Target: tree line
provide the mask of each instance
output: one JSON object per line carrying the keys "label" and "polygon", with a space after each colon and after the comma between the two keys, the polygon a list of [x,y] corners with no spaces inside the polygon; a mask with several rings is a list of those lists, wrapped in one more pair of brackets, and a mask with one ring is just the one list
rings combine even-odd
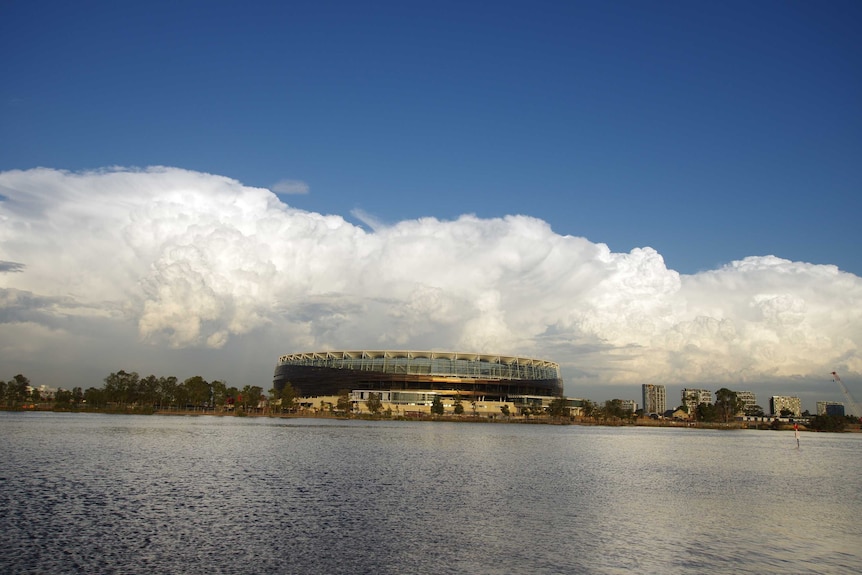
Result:
{"label": "tree line", "polygon": [[149,375],[142,378],[137,372],[120,370],[105,377],[102,386],[83,389],[79,386],[68,389],[60,388],[49,394],[31,386],[28,378],[20,373],[8,382],[0,380],[0,401],[4,407],[11,408],[21,407],[30,404],[49,404],[55,409],[84,409],[103,410],[108,409],[146,411],[170,409],[177,410],[239,409],[248,411],[259,409],[261,404],[272,399],[290,395],[292,388],[281,392],[272,389],[268,398],[260,386],[246,385],[240,388],[219,380],[210,382],[199,376],[193,376],[181,382],[177,377]]}
{"label": "tree line", "polygon": [[[24,374],[18,374],[8,381],[0,380],[0,407],[15,409],[36,404],[60,410],[108,410],[146,412],[165,410],[211,410],[247,412],[268,409],[281,412],[292,412],[297,410],[299,393],[289,382],[280,391],[272,387],[266,396],[260,386],[246,385],[240,388],[219,380],[209,382],[199,375],[180,382],[176,376],[159,377],[152,374],[141,378],[138,373],[121,370],[106,376],[101,387],[60,389],[48,395],[32,385]],[[716,403],[699,403],[690,415],[695,421],[727,423],[743,412],[743,403],[733,391],[723,388],[716,391]],[[583,416],[601,423],[633,422],[639,414],[625,408],[621,400],[613,399],[600,404],[584,399]],[[808,415],[808,428],[820,431],[843,431],[847,425],[859,422],[852,416]],[[549,415],[556,418],[572,416],[562,397],[553,400],[547,408],[526,408],[522,415]],[[339,391],[337,403],[329,406],[329,411],[349,415],[352,410],[348,389]],[[380,415],[383,405],[379,394],[371,393],[365,403],[371,415]],[[435,396],[431,409],[432,415],[444,415],[444,407],[440,396]],[[453,414],[462,415],[466,410],[458,395],[453,402]],[[754,406],[744,410],[745,415],[764,416],[761,406]],[[500,408],[503,416],[510,416],[508,405]],[[685,402],[677,408],[689,412]],[[470,403],[472,411],[476,413],[475,403]]]}
{"label": "tree line", "polygon": [[30,388],[30,380],[22,374],[18,374],[12,379],[7,382],[0,379],[0,401],[4,406],[13,407],[26,403],[34,398]]}

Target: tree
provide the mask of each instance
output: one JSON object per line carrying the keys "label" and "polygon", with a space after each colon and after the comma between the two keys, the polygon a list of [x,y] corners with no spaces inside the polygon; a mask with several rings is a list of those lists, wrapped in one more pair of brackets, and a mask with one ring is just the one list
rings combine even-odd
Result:
{"label": "tree", "polygon": [[188,388],[184,385],[177,382],[174,388],[173,403],[179,408],[184,409],[189,402]]}
{"label": "tree", "polygon": [[175,376],[159,377],[157,386],[160,405],[166,406],[177,405],[179,398],[178,380]]}
{"label": "tree", "polygon": [[564,398],[560,397],[556,397],[550,402],[549,407],[549,414],[553,417],[560,417],[567,416],[569,411]]}
{"label": "tree", "polygon": [[612,420],[617,419],[622,419],[627,417],[625,410],[622,405],[622,400],[618,399],[614,399],[605,401],[604,412],[605,417]]}
{"label": "tree", "polygon": [[841,416],[818,415],[810,420],[809,427],[817,431],[826,431],[837,432],[844,431],[847,423],[846,418]]}
{"label": "tree", "polygon": [[257,386],[245,385],[241,394],[243,407],[247,409],[248,407],[257,408],[262,398],[263,392],[261,387]]}
{"label": "tree", "polygon": [[212,401],[214,406],[224,406],[228,396],[226,383],[220,380],[214,380],[211,384]]}
{"label": "tree", "polygon": [[231,406],[237,405],[240,401],[241,397],[241,392],[234,386],[230,386],[225,391],[225,404]]}
{"label": "tree", "polygon": [[73,396],[73,392],[59,387],[53,395],[54,408],[63,409],[70,409],[75,407]]}
{"label": "tree", "polygon": [[464,413],[464,409],[460,395],[456,395],[453,405],[453,411],[455,415],[461,415]]}
{"label": "tree", "polygon": [[339,391],[336,407],[338,411],[347,414],[351,411],[350,391],[346,389],[343,389]]}
{"label": "tree", "polygon": [[139,383],[140,399],[143,404],[150,406],[160,405],[161,403],[159,380],[156,376],[151,374],[140,380]]}
{"label": "tree", "polygon": [[287,381],[280,390],[274,387],[269,390],[270,400],[270,405],[279,405],[281,412],[291,412],[296,408],[297,393],[294,387]]}
{"label": "tree", "polygon": [[715,407],[718,418],[725,423],[735,418],[736,414],[742,411],[745,403],[737,396],[737,393],[726,388],[722,388],[716,391],[716,398]]}
{"label": "tree", "polygon": [[759,417],[764,417],[765,413],[762,407],[758,405],[754,405],[745,408],[744,413],[746,416]]}
{"label": "tree", "polygon": [[18,374],[6,384],[6,397],[8,404],[14,406],[20,401],[26,401],[28,393],[27,389],[30,385],[30,380],[22,374]]}
{"label": "tree", "polygon": [[510,416],[510,410],[508,404],[500,405],[500,409],[503,416],[508,417]]}
{"label": "tree", "polygon": [[365,403],[367,408],[373,415],[377,415],[381,411],[382,407],[382,403],[381,399],[380,394],[375,393],[371,392],[368,397]]}
{"label": "tree", "polygon": [[194,376],[185,380],[182,384],[185,390],[187,402],[196,408],[202,406],[209,405],[211,398],[211,385],[200,376]]}
{"label": "tree", "polygon": [[700,403],[695,410],[696,414],[697,421],[712,422],[718,421],[720,417],[718,410],[714,404],[710,403]]}
{"label": "tree", "polygon": [[432,402],[431,409],[431,413],[437,415],[443,415],[444,411],[444,408],[441,397],[439,395],[435,395]]}
{"label": "tree", "polygon": [[137,402],[139,397],[139,375],[135,372],[127,372],[121,370],[115,373],[112,373],[104,379],[105,384],[104,389],[106,401],[116,403],[123,406],[133,404]]}
{"label": "tree", "polygon": [[65,408],[70,408],[72,405],[72,392],[65,390],[61,388],[58,388],[55,394],[54,399],[56,407]]}
{"label": "tree", "polygon": [[86,390],[83,395],[84,399],[83,400],[87,405],[88,407],[95,408],[101,408],[105,406],[107,402],[106,395],[103,389],[91,387]]}

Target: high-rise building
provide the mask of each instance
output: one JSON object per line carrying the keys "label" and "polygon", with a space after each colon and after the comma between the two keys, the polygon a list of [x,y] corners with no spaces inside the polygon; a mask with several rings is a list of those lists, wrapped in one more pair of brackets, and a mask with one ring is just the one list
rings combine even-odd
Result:
{"label": "high-rise building", "polygon": [[801,401],[799,397],[793,396],[772,396],[770,400],[770,407],[772,415],[776,416],[780,416],[781,412],[785,410],[790,411],[792,415],[797,417],[801,416]]}
{"label": "high-rise building", "polygon": [[657,414],[663,414],[666,410],[666,389],[664,385],[646,384],[642,385],[643,404],[644,414],[646,415],[654,413]]}
{"label": "high-rise building", "polygon": [[750,408],[757,405],[756,398],[754,392],[748,391],[736,391],[737,398],[742,401],[743,405],[742,412],[744,413]]}
{"label": "high-rise building", "polygon": [[832,415],[845,416],[845,407],[843,403],[826,401],[818,401],[816,404],[816,411],[817,415]]}
{"label": "high-rise building", "polygon": [[826,406],[826,415],[830,416],[845,417],[845,408],[843,404],[835,404]]}
{"label": "high-rise building", "polygon": [[701,389],[683,388],[681,394],[682,405],[687,406],[689,414],[692,414],[701,403],[712,404],[712,394],[711,390]]}

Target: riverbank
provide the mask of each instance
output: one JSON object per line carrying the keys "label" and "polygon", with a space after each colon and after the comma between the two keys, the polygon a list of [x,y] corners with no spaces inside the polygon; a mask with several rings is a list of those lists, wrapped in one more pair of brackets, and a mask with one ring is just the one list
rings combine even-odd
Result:
{"label": "riverbank", "polygon": [[[161,415],[190,417],[205,416],[217,417],[292,418],[310,418],[314,419],[416,421],[462,423],[486,423],[540,425],[570,425],[620,427],[651,427],[732,430],[751,429],[790,431],[794,430],[793,424],[783,424],[775,428],[768,424],[740,421],[724,423],[714,422],[697,422],[674,420],[657,420],[649,418],[638,418],[630,420],[598,420],[582,417],[520,416],[477,416],[466,414],[393,416],[361,414],[347,415],[342,413],[318,410],[309,410],[287,413],[274,412],[270,410],[225,410],[205,408],[191,409],[120,408],[102,409],[58,409],[31,404],[12,408],[8,407],[0,407],[0,411],[140,415]],[[862,432],[859,424],[848,424],[843,432]],[[799,431],[815,431],[800,425]]]}

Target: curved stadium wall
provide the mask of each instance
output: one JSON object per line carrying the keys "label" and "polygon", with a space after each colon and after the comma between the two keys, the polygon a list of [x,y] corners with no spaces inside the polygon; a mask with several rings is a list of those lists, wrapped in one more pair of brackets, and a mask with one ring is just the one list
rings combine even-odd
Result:
{"label": "curved stadium wall", "polygon": [[558,364],[550,361],[522,357],[453,352],[351,350],[287,354],[280,357],[274,373],[273,385],[279,391],[289,382],[301,396],[337,395],[341,390],[425,390],[454,392],[466,397],[482,397],[488,400],[507,401],[510,396],[537,396],[556,397],[562,395],[563,385]]}

